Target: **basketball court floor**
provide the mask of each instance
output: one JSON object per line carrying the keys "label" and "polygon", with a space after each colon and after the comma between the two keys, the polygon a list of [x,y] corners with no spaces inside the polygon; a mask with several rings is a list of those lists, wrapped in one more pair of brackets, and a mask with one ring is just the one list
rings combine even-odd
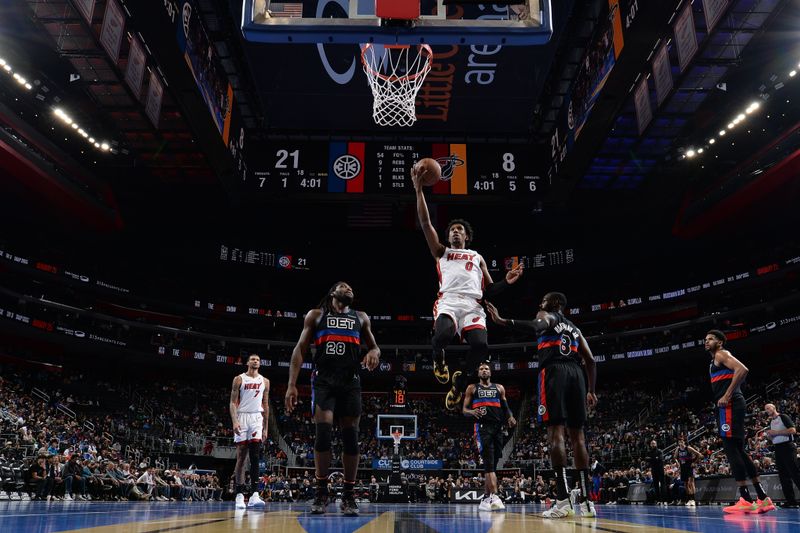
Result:
{"label": "basketball court floor", "polygon": [[598,519],[543,520],[538,514],[545,510],[543,505],[509,505],[505,513],[479,513],[476,506],[464,505],[360,504],[361,516],[350,518],[339,515],[337,507],[330,505],[328,514],[321,516],[310,515],[308,504],[270,504],[263,510],[235,511],[230,503],[194,503],[2,502],[0,506],[0,531],[7,533],[61,532],[124,533],[134,532],[149,533],[173,532],[188,533],[210,533],[234,531],[256,531],[270,533],[459,533],[582,532],[593,531],[607,533],[680,532],[685,531],[712,533],[718,532],[777,533],[800,532],[800,510],[779,510],[762,515],[725,515],[719,506],[688,508],[660,508],[640,506],[598,506]]}

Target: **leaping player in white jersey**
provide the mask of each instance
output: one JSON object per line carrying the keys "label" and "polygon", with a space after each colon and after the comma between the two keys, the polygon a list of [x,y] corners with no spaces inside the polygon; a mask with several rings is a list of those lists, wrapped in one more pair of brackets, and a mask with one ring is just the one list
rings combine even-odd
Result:
{"label": "leaping player in white jersey", "polygon": [[[236,376],[233,381],[229,408],[233,427],[234,439],[237,449],[237,460],[234,473],[236,485],[236,509],[242,509],[246,507],[264,506],[265,502],[258,496],[259,460],[261,445],[267,436],[269,413],[269,404],[268,400],[270,381],[259,374],[260,356],[255,353],[248,357],[247,372]],[[244,500],[245,480],[244,465],[249,454],[250,462],[250,481],[252,494],[246,505]]]}
{"label": "leaping player in white jersey", "polygon": [[[504,280],[494,284],[485,261],[479,253],[467,248],[472,242],[473,230],[469,223],[461,219],[453,219],[447,227],[448,247],[442,244],[431,222],[421,183],[422,174],[417,175],[415,166],[412,170],[412,178],[416,194],[417,211],[421,227],[430,250],[436,262],[439,279],[439,293],[433,309],[434,321],[434,331],[432,339],[435,378],[442,384],[447,384],[451,377],[445,358],[445,349],[457,333],[470,345],[465,370],[473,375],[480,362],[488,360],[488,346],[486,328],[486,315],[481,303],[484,298],[493,298],[509,285],[515,283],[522,274],[522,264],[507,272]],[[445,399],[446,409],[458,410],[466,385],[476,381],[475,376],[464,374],[462,370],[457,370],[452,375],[451,387]]]}

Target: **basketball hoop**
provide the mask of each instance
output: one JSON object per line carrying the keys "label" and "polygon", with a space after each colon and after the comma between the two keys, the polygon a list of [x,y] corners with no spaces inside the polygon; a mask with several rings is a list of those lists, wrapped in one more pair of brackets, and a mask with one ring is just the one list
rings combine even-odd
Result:
{"label": "basketball hoop", "polygon": [[416,45],[412,51],[412,45],[379,45],[370,43],[362,45],[362,64],[374,98],[373,107],[373,118],[379,126],[411,126],[416,122],[415,99],[431,67],[433,53],[431,47],[426,44]]}

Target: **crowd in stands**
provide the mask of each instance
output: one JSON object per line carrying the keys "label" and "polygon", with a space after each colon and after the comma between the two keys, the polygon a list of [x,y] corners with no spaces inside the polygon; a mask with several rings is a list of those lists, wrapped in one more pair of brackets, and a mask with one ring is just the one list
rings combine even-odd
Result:
{"label": "crowd in stands", "polygon": [[[1,491],[9,498],[81,500],[102,499],[122,500],[135,499],[186,501],[221,499],[222,489],[216,476],[150,464],[149,451],[139,448],[130,439],[129,427],[146,431],[157,424],[142,411],[126,401],[105,406],[107,399],[123,397],[120,387],[108,382],[97,383],[97,396],[80,395],[87,390],[82,374],[27,372],[4,365],[0,369],[0,466],[3,474]],[[158,415],[171,424],[180,424],[184,420],[168,418],[171,411],[165,409]],[[163,431],[168,425],[165,421],[161,426]]]}
{"label": "crowd in stands", "polygon": [[[90,388],[84,387],[87,377],[77,372],[32,372],[5,365],[0,368],[0,468],[4,469],[2,491],[11,498],[27,492],[32,498],[91,499],[213,500],[233,495],[226,479],[225,490],[216,475],[206,475],[147,459],[163,452],[209,453],[208,445],[229,444],[231,432],[224,387],[197,387],[195,383],[166,379],[141,384],[133,391],[120,382],[102,381]],[[653,479],[645,454],[651,440],[655,440],[659,449],[669,448],[680,437],[690,437],[690,444],[703,455],[696,465],[698,478],[731,473],[717,435],[703,378],[657,382],[605,383],[599,390],[600,403],[590,417],[586,431],[598,500],[605,503],[624,501],[628,485]],[[418,416],[419,439],[402,442],[404,459],[442,459],[445,468],[480,471],[471,419],[443,410],[439,395],[410,395],[407,412]],[[294,465],[288,465],[286,456],[273,439],[268,440],[264,455],[275,465],[312,467],[314,428],[307,396],[302,396],[294,413],[285,413],[280,385],[273,387],[272,406],[279,433],[297,457]],[[795,420],[800,416],[800,373],[781,372],[782,383],[750,406],[748,449],[763,474],[774,471],[774,461],[768,440],[758,431],[767,425],[760,410],[767,399]],[[546,473],[550,466],[544,430],[534,420],[537,405],[529,403],[506,468],[520,467],[524,473],[533,467]],[[389,412],[388,395],[365,395],[361,429],[362,467],[371,468],[373,459],[388,459],[392,453],[392,441],[375,439],[376,414]],[[404,473],[413,501],[438,501],[455,488],[483,486],[480,476],[446,478]],[[313,489],[313,480],[306,476],[271,476],[261,481],[266,501],[310,499]],[[553,495],[547,480],[517,476],[501,478],[501,493],[512,501],[539,501]],[[772,378],[750,380],[743,388],[746,397],[763,396],[768,382],[776,380]],[[668,453],[665,466],[668,481],[678,477],[677,466]],[[341,441],[334,438],[334,467],[341,466]],[[363,479],[363,497],[370,497],[370,483]],[[202,435],[199,445],[189,444],[189,435]],[[520,412],[519,401],[511,399],[512,410]]]}

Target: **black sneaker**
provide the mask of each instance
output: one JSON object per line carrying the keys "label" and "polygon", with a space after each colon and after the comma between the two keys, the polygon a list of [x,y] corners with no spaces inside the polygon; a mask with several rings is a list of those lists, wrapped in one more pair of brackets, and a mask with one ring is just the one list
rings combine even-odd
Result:
{"label": "black sneaker", "polygon": [[315,498],[311,506],[311,514],[325,514],[328,503],[328,495],[320,495]]}
{"label": "black sneaker", "polygon": [[342,497],[342,502],[340,508],[344,516],[359,516],[359,509],[357,504],[353,495],[346,495]]}

